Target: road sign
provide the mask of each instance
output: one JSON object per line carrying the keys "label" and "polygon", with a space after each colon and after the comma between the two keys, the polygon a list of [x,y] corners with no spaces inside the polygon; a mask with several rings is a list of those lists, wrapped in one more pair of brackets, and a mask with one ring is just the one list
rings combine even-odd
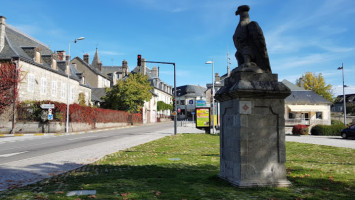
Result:
{"label": "road sign", "polygon": [[48,110],[48,114],[52,114],[52,109],[50,107]]}
{"label": "road sign", "polygon": [[53,114],[48,114],[48,120],[53,120]]}
{"label": "road sign", "polygon": [[54,104],[41,104],[40,108],[41,107],[43,109],[54,109]]}
{"label": "road sign", "polygon": [[192,115],[196,114],[194,113],[196,112],[191,112]]}
{"label": "road sign", "polygon": [[177,114],[175,110],[172,114],[174,115],[172,116],[177,116],[175,115]]}

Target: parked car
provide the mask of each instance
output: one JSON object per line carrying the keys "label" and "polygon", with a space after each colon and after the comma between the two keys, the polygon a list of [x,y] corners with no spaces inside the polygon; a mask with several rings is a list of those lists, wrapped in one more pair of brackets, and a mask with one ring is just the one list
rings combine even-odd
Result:
{"label": "parked car", "polygon": [[345,139],[351,137],[355,137],[355,125],[353,125],[349,126],[349,127],[342,130],[341,133],[341,137]]}

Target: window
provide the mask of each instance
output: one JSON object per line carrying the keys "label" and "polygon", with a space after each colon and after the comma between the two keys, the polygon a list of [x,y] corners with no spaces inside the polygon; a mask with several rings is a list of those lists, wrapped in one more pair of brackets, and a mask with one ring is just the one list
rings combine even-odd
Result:
{"label": "window", "polygon": [[180,103],[181,105],[185,105],[185,100],[181,100]]}
{"label": "window", "polygon": [[290,112],[289,115],[289,119],[295,119],[296,116],[294,112]]}
{"label": "window", "polygon": [[322,112],[316,112],[316,119],[322,119]]}
{"label": "window", "polygon": [[57,95],[57,81],[52,81],[52,86],[51,91],[52,97],[56,97]]}
{"label": "window", "polygon": [[34,74],[29,73],[27,77],[27,85],[28,83],[27,87],[27,91],[30,92],[34,92],[35,81],[35,77]]}
{"label": "window", "polygon": [[65,83],[61,83],[61,97],[64,98],[66,97],[66,92],[67,88]]}
{"label": "window", "polygon": [[70,97],[73,102],[74,99],[74,88],[72,85],[70,88]]}
{"label": "window", "polygon": [[41,88],[40,92],[43,96],[44,95],[47,93],[47,79],[44,77],[42,77],[41,80]]}

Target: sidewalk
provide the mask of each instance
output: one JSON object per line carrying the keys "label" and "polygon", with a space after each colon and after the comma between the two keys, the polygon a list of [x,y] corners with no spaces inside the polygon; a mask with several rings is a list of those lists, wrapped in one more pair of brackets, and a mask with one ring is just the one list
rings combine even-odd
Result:
{"label": "sidewalk", "polygon": [[355,149],[355,140],[353,139],[343,139],[339,136],[318,136],[306,135],[298,136],[290,135],[286,135],[286,141],[291,142],[307,143],[310,144],[323,145],[330,146],[348,148]]}

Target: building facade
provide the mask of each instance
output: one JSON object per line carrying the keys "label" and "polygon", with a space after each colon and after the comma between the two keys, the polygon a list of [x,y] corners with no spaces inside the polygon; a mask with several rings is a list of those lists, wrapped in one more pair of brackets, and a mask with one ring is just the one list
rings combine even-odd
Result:
{"label": "building facade", "polygon": [[[189,119],[190,120],[192,119],[197,105],[197,101],[201,101],[206,103],[206,88],[202,87],[203,86],[189,85],[183,85],[185,86],[181,86],[177,87],[177,96],[175,101],[177,108],[178,111],[177,116],[179,120]],[[207,104],[206,104],[206,106],[211,106]]]}
{"label": "building facade", "polygon": [[85,95],[86,104],[90,105],[91,99],[91,89],[81,77],[81,75],[73,66],[68,65],[67,58],[64,51],[52,52],[48,46],[6,24],[6,18],[0,15],[0,62],[15,62],[20,71],[20,79],[21,81],[18,86],[19,96],[19,101],[33,100],[36,101],[48,100],[67,103],[68,96],[70,104],[79,102],[79,94],[82,93]]}
{"label": "building facade", "polygon": [[157,118],[165,118],[170,117],[170,110],[166,110],[158,111],[157,108],[157,103],[158,101],[162,101],[167,104],[172,104],[172,100],[173,96],[172,94],[173,90],[171,86],[162,81],[159,77],[159,69],[154,66],[151,70],[147,67],[145,62],[143,60],[142,65],[143,66],[138,66],[132,70],[132,73],[140,73],[148,76],[148,81],[150,81],[151,85],[153,88],[151,92],[153,96],[150,101],[145,103],[143,110],[143,122],[146,123],[153,123],[157,121]]}
{"label": "building facade", "polygon": [[286,133],[291,133],[293,125],[302,124],[309,126],[310,128],[317,124],[326,125],[331,125],[331,113],[330,109],[331,103],[322,97],[312,91],[306,90],[303,88],[297,86],[286,80],[283,80],[282,83],[286,85],[291,91],[291,95],[285,99],[285,123]]}

